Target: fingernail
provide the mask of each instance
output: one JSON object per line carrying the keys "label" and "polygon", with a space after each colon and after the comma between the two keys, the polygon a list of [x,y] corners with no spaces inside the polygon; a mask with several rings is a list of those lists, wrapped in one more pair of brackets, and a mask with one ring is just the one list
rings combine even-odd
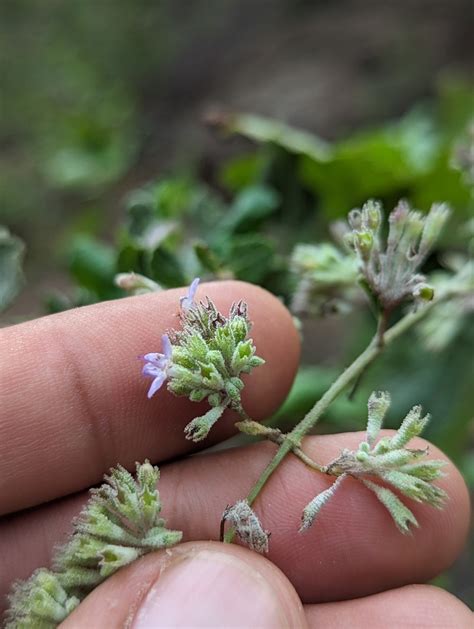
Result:
{"label": "fingernail", "polygon": [[276,593],[259,572],[249,566],[242,560],[225,553],[203,550],[174,563],[166,568],[149,591],[134,619],[133,629],[147,629],[163,627],[244,627],[278,629],[282,627],[289,627],[286,611]]}

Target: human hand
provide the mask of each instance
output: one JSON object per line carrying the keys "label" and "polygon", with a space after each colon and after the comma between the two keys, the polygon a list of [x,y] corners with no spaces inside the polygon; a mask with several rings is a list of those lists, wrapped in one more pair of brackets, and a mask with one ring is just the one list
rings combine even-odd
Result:
{"label": "human hand", "polygon": [[[165,626],[316,627],[472,627],[473,619],[468,609],[451,595],[432,587],[409,585],[426,581],[450,565],[463,546],[469,522],[469,500],[463,480],[451,463],[446,468],[448,476],[440,483],[451,498],[445,510],[439,512],[426,505],[410,504],[421,526],[410,537],[402,536],[374,495],[359,484],[347,481],[315,527],[305,534],[297,534],[301,509],[309,499],[329,485],[328,479],[311,472],[289,457],[271,478],[256,507],[265,527],[272,531],[268,560],[239,547],[204,541],[218,539],[220,518],[226,505],[243,497],[270,457],[274,447],[267,443],[185,459],[197,446],[184,439],[183,428],[196,414],[196,405],[161,390],[151,402],[146,397],[147,382],[140,378],[135,356],[149,350],[168,328],[176,327],[176,305],[182,290],[103,303],[0,330],[0,514],[1,592],[5,595],[14,579],[27,577],[36,567],[48,565],[54,545],[63,540],[87,496],[82,491],[99,481],[108,468],[119,462],[129,468],[147,457],[161,466],[160,492],[168,527],[183,530],[186,543],[169,550],[149,555],[120,571],[95,590],[63,624],[67,627],[153,627]],[[275,410],[286,395],[299,361],[299,343],[290,316],[277,300],[258,287],[228,282],[207,285],[207,292],[222,309],[244,295],[254,323],[252,336],[266,364],[251,375],[242,396],[250,416],[260,420]],[[307,438],[304,446],[321,461],[330,460],[344,447],[355,447],[363,439],[358,433]],[[233,417],[218,423],[205,446],[231,435]],[[432,446],[432,456],[439,459],[440,453]]]}

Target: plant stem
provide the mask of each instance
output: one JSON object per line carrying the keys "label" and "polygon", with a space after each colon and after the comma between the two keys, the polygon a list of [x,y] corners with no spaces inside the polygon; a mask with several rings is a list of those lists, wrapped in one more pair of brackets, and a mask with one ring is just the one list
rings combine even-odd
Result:
{"label": "plant stem", "polygon": [[[380,345],[380,339],[378,331],[367,347],[354,361],[333,383],[313,407],[291,432],[286,435],[273,458],[268,464],[248,495],[247,500],[251,506],[270,477],[284,459],[288,453],[298,448],[302,439],[315,425],[331,403],[337,398],[340,393],[364,371],[387,346],[417,323],[439,302],[452,295],[451,291],[446,291],[440,297],[414,312],[407,315],[384,333],[384,345]],[[225,536],[226,543],[232,541],[234,533],[231,529]],[[323,467],[318,471],[325,471]]]}
{"label": "plant stem", "polygon": [[294,455],[295,455],[306,465],[312,469],[321,473],[327,473],[327,466],[320,465],[304,453],[304,451],[299,447],[294,447],[292,451]]}
{"label": "plant stem", "polygon": [[385,341],[385,332],[387,329],[390,317],[391,311],[390,309],[384,309],[379,316],[378,325],[376,334],[379,347],[383,348]]}
{"label": "plant stem", "polygon": [[[244,434],[255,436],[262,437],[280,446],[284,441],[288,440],[288,435],[286,435],[276,428],[271,428],[253,420],[245,419],[244,421],[238,422],[234,425]],[[300,448],[298,444],[294,443],[291,452],[309,467],[317,471],[324,473],[326,472],[326,467],[319,464],[313,460]]]}

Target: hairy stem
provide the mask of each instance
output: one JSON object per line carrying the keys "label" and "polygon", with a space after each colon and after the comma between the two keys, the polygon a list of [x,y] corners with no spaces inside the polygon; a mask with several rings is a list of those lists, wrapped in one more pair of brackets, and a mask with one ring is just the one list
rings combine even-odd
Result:
{"label": "hairy stem", "polygon": [[377,342],[380,348],[383,348],[385,341],[385,333],[388,327],[391,311],[390,309],[384,309],[379,316],[378,325],[376,334],[377,338]]}
{"label": "hairy stem", "polygon": [[[243,421],[238,422],[234,425],[244,434],[262,437],[280,446],[285,440],[288,440],[288,435],[283,434],[278,428],[271,428],[253,420],[247,419]],[[300,448],[298,444],[294,443],[291,450],[293,454],[309,467],[319,472],[326,473],[327,469],[326,467],[321,465],[312,459]]]}
{"label": "hairy stem", "polygon": [[[376,359],[383,349],[412,327],[426,315],[432,308],[445,299],[452,296],[452,291],[447,291],[439,297],[416,311],[405,316],[397,323],[384,333],[384,342],[382,347],[378,330],[365,350],[356,358],[352,364],[345,369],[302,420],[284,438],[275,455],[266,467],[248,495],[247,500],[250,505],[254,502],[270,477],[284,459],[288,453],[299,449],[302,439],[316,424],[328,407],[348,385],[352,382]],[[226,542],[232,541],[235,531],[229,530],[224,538]],[[325,472],[325,468],[321,467],[318,471]]]}

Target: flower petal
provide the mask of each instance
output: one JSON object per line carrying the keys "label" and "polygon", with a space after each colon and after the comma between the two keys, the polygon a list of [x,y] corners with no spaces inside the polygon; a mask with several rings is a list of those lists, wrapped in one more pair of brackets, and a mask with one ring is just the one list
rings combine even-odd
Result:
{"label": "flower petal", "polygon": [[171,359],[172,355],[172,347],[171,342],[168,335],[165,333],[162,337],[162,346],[164,354],[161,355],[169,361]]}
{"label": "flower petal", "polygon": [[159,374],[163,373],[163,369],[162,369],[158,366],[151,363],[146,363],[143,368],[141,373],[145,376],[149,376],[154,378],[158,376],[159,376]]}
{"label": "flower petal", "polygon": [[162,371],[153,381],[148,392],[147,397],[150,398],[158,391],[166,379],[166,374]]}
{"label": "flower petal", "polygon": [[147,353],[140,358],[146,362],[149,362],[156,365],[159,365],[162,360],[162,359],[166,357],[161,353]]}
{"label": "flower petal", "polygon": [[195,305],[194,298],[201,278],[195,278],[192,282],[188,289],[187,295],[180,298],[180,305],[183,310],[188,310]]}
{"label": "flower petal", "polygon": [[188,298],[192,301],[194,301],[194,299],[200,280],[200,278],[195,278],[189,287],[188,292]]}

